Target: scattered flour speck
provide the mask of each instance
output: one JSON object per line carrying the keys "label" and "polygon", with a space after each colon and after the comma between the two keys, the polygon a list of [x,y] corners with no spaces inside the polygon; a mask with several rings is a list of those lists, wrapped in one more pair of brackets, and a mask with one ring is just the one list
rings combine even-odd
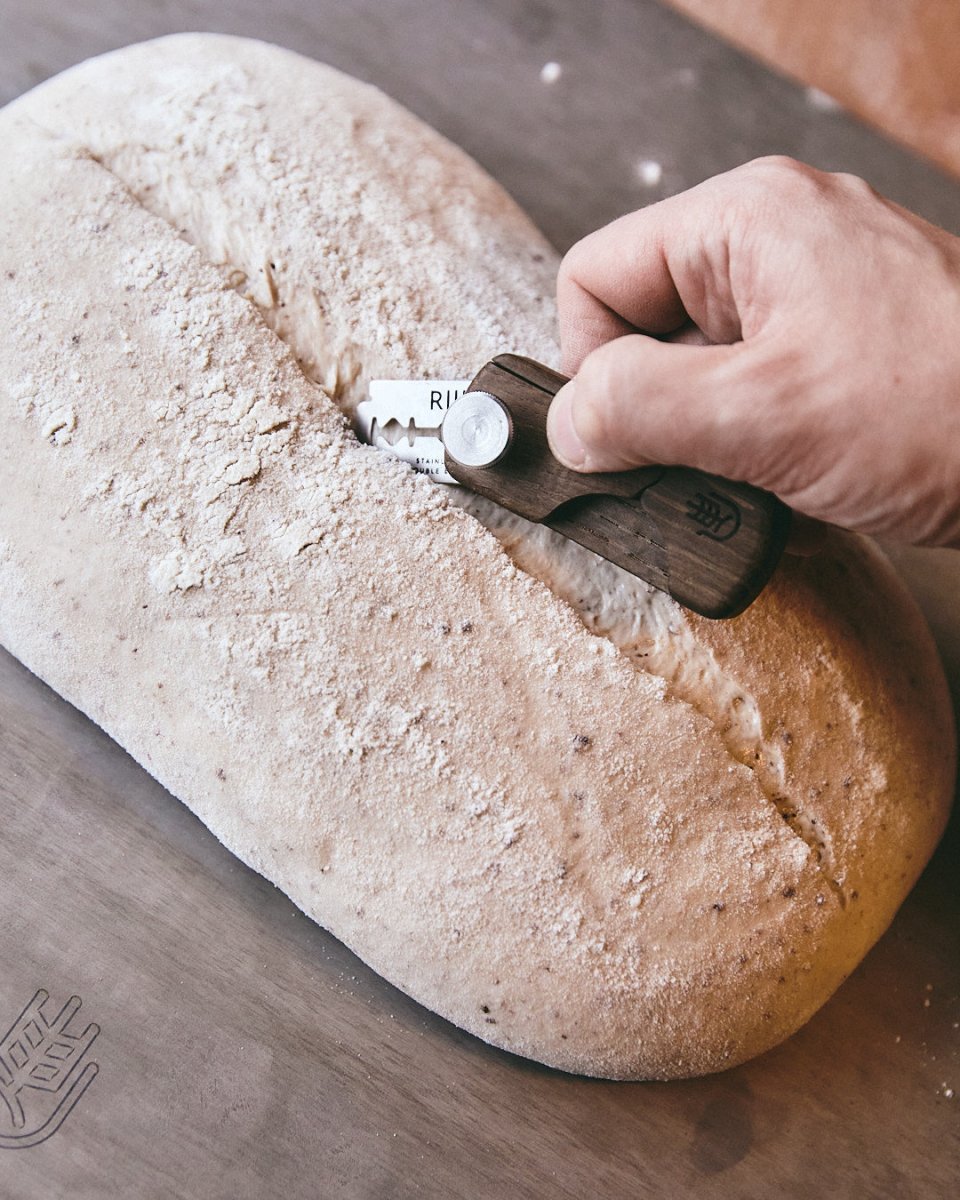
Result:
{"label": "scattered flour speck", "polygon": [[650,159],[642,159],[636,165],[635,171],[638,179],[645,187],[656,187],[662,182],[663,174],[663,168],[660,162]]}
{"label": "scattered flour speck", "polygon": [[839,102],[827,93],[815,87],[810,87],[805,90],[805,99],[808,106],[816,111],[828,113],[840,111],[842,107]]}

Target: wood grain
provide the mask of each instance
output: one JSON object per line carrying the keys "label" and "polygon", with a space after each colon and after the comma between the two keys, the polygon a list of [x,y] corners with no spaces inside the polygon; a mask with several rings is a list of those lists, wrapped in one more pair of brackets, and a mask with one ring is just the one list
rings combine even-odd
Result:
{"label": "wood grain", "polygon": [[[386,984],[223,849],[192,816],[89,722],[6,655],[0,657],[0,1034],[40,986],[58,1006],[74,993],[83,999],[78,1021],[102,1026],[90,1053],[100,1072],[55,1135],[31,1149],[0,1150],[2,1200],[168,1200],[295,1200],[607,1198],[940,1197],[952,1194],[960,1169],[960,1109],[945,1091],[960,1092],[960,832],[957,821],[888,934],[830,1003],[795,1038],[755,1062],[721,1076],[676,1084],[609,1084],[567,1077],[493,1050],[422,1010]],[[177,29],[211,27],[282,42],[376,82],[470,150],[509,186],[560,246],[618,213],[771,149],[863,175],[888,194],[946,226],[960,229],[960,188],[844,117],[811,109],[801,93],[650,1],[491,0],[378,2],[195,0],[38,0],[2,11],[0,93],[4,98],[100,49]],[[960,697],[960,556],[911,552],[900,565],[926,606]],[[638,182],[637,160],[660,161],[664,179],[654,188]],[[563,67],[559,81],[542,84],[539,69],[550,60]]]}

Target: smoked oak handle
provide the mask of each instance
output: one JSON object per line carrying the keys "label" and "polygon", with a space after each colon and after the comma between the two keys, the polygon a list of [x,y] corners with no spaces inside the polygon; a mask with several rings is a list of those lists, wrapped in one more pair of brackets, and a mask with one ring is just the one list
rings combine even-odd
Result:
{"label": "smoked oak handle", "polygon": [[791,510],[770,492],[684,467],[654,466],[613,473],[581,473],[568,470],[553,457],[546,438],[546,413],[553,396],[567,377],[522,356],[500,355],[482,367],[461,400],[473,393],[486,396],[492,415],[509,425],[509,434],[491,460],[465,465],[446,448],[446,469],[456,480],[529,520],[542,522],[666,592],[688,608],[711,618],[735,617],[760,593],[781,557],[791,525]]}

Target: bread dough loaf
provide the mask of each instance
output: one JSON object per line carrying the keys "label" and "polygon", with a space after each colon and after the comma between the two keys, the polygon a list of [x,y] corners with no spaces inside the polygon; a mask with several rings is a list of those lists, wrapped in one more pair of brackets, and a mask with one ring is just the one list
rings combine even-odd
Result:
{"label": "bread dough loaf", "polygon": [[371,377],[464,377],[505,349],[553,360],[555,254],[497,185],[459,151],[373,89],[288,52],[241,39],[188,34],[122,50],[68,71],[0,113],[7,168],[0,219],[0,286],[7,323],[0,345],[0,394],[8,484],[0,491],[0,641],[105,729],[241,857],[406,993],[487,1041],[567,1070],[611,1077],[678,1077],[722,1069],[778,1043],[819,1008],[885,929],[934,847],[945,821],[953,779],[953,726],[941,670],[924,623],[880,555],[865,542],[840,534],[819,558],[786,561],[761,599],[734,622],[706,623],[590,553],[359,445],[344,417]]}

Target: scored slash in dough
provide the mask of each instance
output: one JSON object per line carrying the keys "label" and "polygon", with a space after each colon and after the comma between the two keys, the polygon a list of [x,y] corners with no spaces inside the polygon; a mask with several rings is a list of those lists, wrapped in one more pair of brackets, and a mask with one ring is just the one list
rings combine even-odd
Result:
{"label": "scored slash in dough", "polygon": [[0,288],[8,323],[0,345],[0,392],[9,480],[0,493],[0,641],[99,724],[241,856],[399,988],[489,1042],[568,1070],[612,1077],[677,1077],[722,1069],[772,1046],[809,1019],[882,933],[932,851],[946,819],[953,779],[953,726],[942,672],[924,622],[877,550],[838,533],[824,555],[785,562],[761,599],[736,621],[710,624],[576,546],[359,445],[345,419],[371,377],[464,377],[505,349],[554,361],[553,252],[498,186],[457,149],[373,89],[276,47],[213,35],[183,35],[119,51],[75,68],[10,105],[0,117],[8,165],[0,217]]}

